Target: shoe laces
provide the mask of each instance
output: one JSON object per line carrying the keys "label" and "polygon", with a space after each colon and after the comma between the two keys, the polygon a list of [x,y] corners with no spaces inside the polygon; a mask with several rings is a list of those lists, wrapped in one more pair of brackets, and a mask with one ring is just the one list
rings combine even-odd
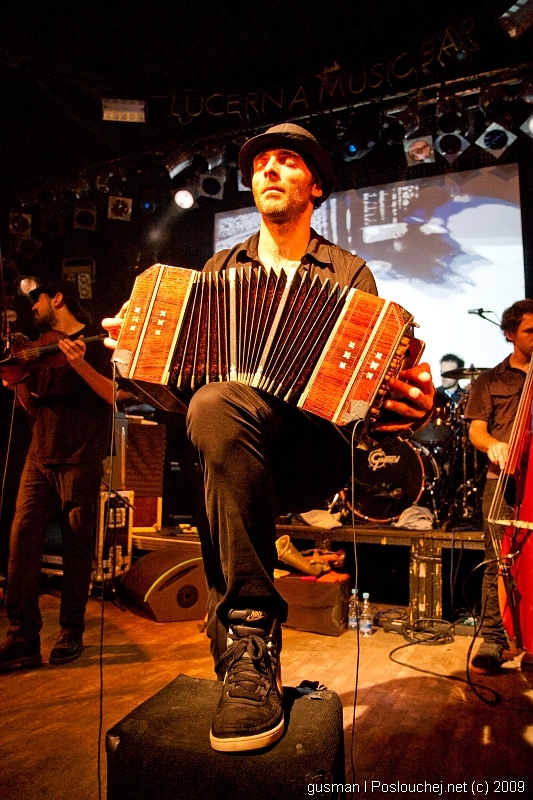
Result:
{"label": "shoe laces", "polygon": [[271,686],[275,686],[275,681],[273,673],[272,654],[271,648],[262,637],[255,635],[250,635],[234,642],[227,651],[224,660],[227,664],[225,683],[226,691],[229,697],[237,699],[246,699],[256,701],[262,701]]}

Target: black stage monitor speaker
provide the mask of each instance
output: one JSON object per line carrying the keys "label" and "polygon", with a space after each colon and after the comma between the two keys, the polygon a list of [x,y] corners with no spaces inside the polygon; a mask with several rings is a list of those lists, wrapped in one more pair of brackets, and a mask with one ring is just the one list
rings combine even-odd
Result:
{"label": "black stage monitor speaker", "polygon": [[182,674],[152,697],[144,702],[107,732],[107,800],[256,800],[302,800],[307,797],[333,798],[344,797],[345,771],[342,703],[336,692],[325,690],[306,695],[291,687],[284,687],[285,734],[274,747],[250,753],[221,753],[211,749],[208,732],[223,688],[222,682],[202,680]]}
{"label": "black stage monitor speaker", "polygon": [[205,616],[207,604],[207,589],[202,559],[199,555],[199,547],[192,544],[188,553],[186,547],[170,547],[153,551],[142,557],[125,573],[120,583],[120,594],[126,603],[131,603],[158,622],[168,622],[201,619]]}

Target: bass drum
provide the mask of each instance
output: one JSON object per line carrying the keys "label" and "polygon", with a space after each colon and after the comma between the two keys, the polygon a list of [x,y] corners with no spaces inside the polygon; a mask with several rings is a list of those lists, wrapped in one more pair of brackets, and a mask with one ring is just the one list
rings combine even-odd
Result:
{"label": "bass drum", "polygon": [[425,490],[436,482],[440,476],[438,466],[433,456],[427,449],[399,439],[391,439],[368,450],[358,449],[354,451],[353,487],[346,490],[346,498],[356,516],[368,521],[386,523],[397,519],[403,511],[417,502]]}
{"label": "bass drum", "polygon": [[436,393],[435,405],[431,416],[428,422],[421,428],[416,431],[411,435],[411,439],[416,443],[433,447],[442,447],[447,445],[453,436],[454,430],[452,423],[452,406],[449,399],[444,395]]}

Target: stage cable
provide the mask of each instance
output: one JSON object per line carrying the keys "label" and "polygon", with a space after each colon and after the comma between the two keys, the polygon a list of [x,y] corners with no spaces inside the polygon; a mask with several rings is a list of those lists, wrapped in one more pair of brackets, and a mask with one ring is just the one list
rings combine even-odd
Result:
{"label": "stage cable", "polygon": [[[0,355],[3,357],[5,353],[9,351],[10,340],[9,335],[9,325],[7,303],[7,299],[5,287],[2,248],[0,241],[0,306],[2,323],[0,327],[0,341],[5,342],[5,351],[3,347]],[[16,402],[16,390],[14,390],[13,402],[11,410],[11,419],[10,419],[8,440],[6,448],[6,456],[2,476],[2,482],[0,494],[0,518],[2,513],[3,507],[5,487],[7,476],[8,463],[10,454],[14,424],[14,417]]]}
{"label": "stage cable", "polygon": [[[482,685],[473,683],[470,672],[470,658],[474,645],[480,634],[486,615],[489,596],[490,592],[495,587],[498,577],[496,574],[488,588],[482,608],[479,623],[474,625],[474,634],[468,649],[466,661],[466,678],[469,685],[476,697],[489,705],[494,705],[500,702],[503,698],[497,692]],[[476,619],[474,613],[468,604],[468,599],[465,590],[466,582],[474,572],[494,561],[498,561],[498,558],[491,560],[485,560],[479,563],[469,574],[463,583],[463,595],[466,601],[470,615],[474,620]],[[490,701],[476,690],[479,686],[487,691],[492,692],[496,699]]]}
{"label": "stage cable", "polygon": [[[352,718],[350,744],[350,764],[353,780],[356,781],[356,776],[354,754],[356,745],[355,738],[356,719],[360,662],[360,638],[359,615],[359,603],[358,601],[357,614],[356,643],[356,653],[354,679],[354,694],[352,712]],[[353,427],[351,438],[351,490],[350,505],[354,558],[354,571],[355,589],[356,597],[359,598],[358,591],[358,582],[359,574],[354,512],[355,504],[355,484],[354,461],[354,453],[356,446],[356,426]]]}
{"label": "stage cable", "polygon": [[[444,674],[407,663],[393,657],[397,653],[403,649],[417,645],[431,646],[448,644],[454,641],[454,629],[453,624],[441,619],[420,619],[411,625],[392,623],[387,630],[401,634],[407,643],[394,648],[389,654],[390,660],[397,664],[420,673],[468,685],[476,697],[488,705],[494,706],[502,702],[502,697],[500,693],[484,684],[474,683],[471,676],[469,666],[470,658],[474,644],[479,634],[486,612],[487,599],[486,597],[479,625],[475,627],[474,635],[468,649],[466,664],[466,678],[456,675]],[[468,579],[478,568],[485,566],[488,562],[484,561],[475,567],[466,578],[463,587]]]}
{"label": "stage cable", "polygon": [[[99,716],[97,740],[97,776],[98,800],[102,800],[102,756],[103,734],[104,686],[103,652],[105,627],[105,607],[106,577],[102,563],[102,580],[100,602],[100,631],[99,654]],[[111,509],[111,499],[114,480],[114,460],[113,456],[115,445],[115,422],[117,409],[115,398],[112,405],[111,424],[111,431],[109,448],[110,464],[109,485],[108,483],[106,498],[104,502],[104,512],[102,538],[103,545],[105,544],[105,539],[109,524]],[[112,377],[113,385],[116,386],[116,362],[112,360]],[[98,539],[98,532],[99,518],[96,518],[96,543]],[[116,547],[113,551],[113,559],[116,559]],[[103,563],[103,547],[102,548],[102,561]]]}
{"label": "stage cable", "polygon": [[0,518],[1,518],[3,510],[5,491],[9,460],[11,453],[13,431],[14,429],[14,419],[17,400],[16,390],[13,393],[13,400],[11,408],[8,438],[6,445],[6,455],[2,475],[2,481],[0,493]]}

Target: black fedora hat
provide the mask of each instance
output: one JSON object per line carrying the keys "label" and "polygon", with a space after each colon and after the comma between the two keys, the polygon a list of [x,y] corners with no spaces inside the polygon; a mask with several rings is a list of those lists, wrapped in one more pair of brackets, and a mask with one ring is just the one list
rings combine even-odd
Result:
{"label": "black fedora hat", "polygon": [[252,187],[253,161],[257,154],[264,150],[283,147],[294,151],[301,155],[308,167],[319,179],[323,194],[319,201],[323,202],[332,192],[335,184],[335,174],[329,156],[311,133],[304,128],[292,123],[283,123],[270,128],[265,132],[254,137],[245,142],[239,153],[239,167],[241,171],[243,186]]}
{"label": "black fedora hat", "polygon": [[55,297],[56,294],[60,293],[64,296],[65,300],[69,300],[79,304],[80,300],[79,294],[77,286],[73,281],[61,280],[55,280],[46,282],[29,292],[29,297],[36,303],[41,294],[45,294],[51,298]]}

